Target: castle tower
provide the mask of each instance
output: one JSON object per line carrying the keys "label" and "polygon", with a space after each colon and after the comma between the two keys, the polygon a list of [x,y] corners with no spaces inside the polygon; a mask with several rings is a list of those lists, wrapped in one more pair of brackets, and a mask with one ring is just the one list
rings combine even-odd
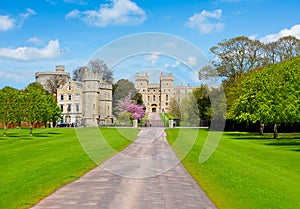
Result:
{"label": "castle tower", "polygon": [[163,111],[167,112],[168,111],[169,101],[170,103],[170,98],[174,97],[174,87],[173,83],[174,81],[174,77],[172,73],[168,74],[170,75],[164,76],[162,72],[160,78],[160,79],[161,101],[161,109],[162,113]]}
{"label": "castle tower", "polygon": [[136,85],[135,86],[138,92],[142,94],[143,98],[142,99],[143,101],[147,101],[147,92],[149,80],[148,74],[147,72],[144,74],[136,74],[135,81],[136,81]]}
{"label": "castle tower", "polygon": [[99,93],[100,95],[99,88],[100,80],[99,78],[99,74],[95,73],[89,72],[87,68],[86,68],[83,74],[83,89],[82,93],[83,101],[83,120],[84,126],[90,127],[94,127],[98,126],[99,114],[99,102],[100,98]]}

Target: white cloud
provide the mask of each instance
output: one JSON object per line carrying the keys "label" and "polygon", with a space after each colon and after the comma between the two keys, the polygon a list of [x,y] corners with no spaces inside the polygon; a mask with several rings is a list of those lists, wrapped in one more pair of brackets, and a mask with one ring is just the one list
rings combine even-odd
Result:
{"label": "white cloud", "polygon": [[60,46],[58,40],[51,40],[46,47],[42,48],[26,47],[19,47],[14,49],[8,48],[0,48],[0,56],[2,57],[19,60],[28,61],[34,60],[49,59],[54,58],[60,56],[61,52]]}
{"label": "white cloud", "polygon": [[109,0],[110,4],[101,4],[100,9],[96,10],[88,10],[83,12],[76,10],[69,12],[66,16],[66,18],[77,18],[81,20],[86,24],[98,27],[104,27],[114,25],[135,25],[140,24],[144,22],[146,18],[146,14],[144,10],[136,5],[137,4],[129,0]]}
{"label": "white cloud", "polygon": [[210,12],[210,11],[203,10],[201,13],[198,13],[193,16],[189,18],[185,25],[186,27],[198,29],[201,33],[208,34],[214,32],[219,32],[223,30],[224,28],[224,23],[217,21],[220,19],[221,19],[222,14],[222,10],[220,9]]}
{"label": "white cloud", "polygon": [[151,64],[155,65],[157,60],[158,60],[159,56],[159,53],[154,52],[145,56],[145,60],[151,62]]}
{"label": "white cloud", "polygon": [[173,48],[177,48],[177,44],[176,43],[169,41],[171,42],[166,42],[165,45],[166,47]]}
{"label": "white cloud", "polygon": [[194,56],[189,56],[187,60],[187,64],[191,66],[195,66],[197,63],[197,58]]}
{"label": "white cloud", "polygon": [[15,20],[6,15],[5,16],[1,15],[0,16],[0,31],[5,31],[9,30],[13,28],[15,24]]}
{"label": "white cloud", "polygon": [[10,30],[16,27],[21,27],[26,19],[30,16],[36,14],[34,10],[28,8],[26,11],[26,13],[22,13],[17,16],[18,17],[13,18],[7,15],[0,15],[0,31],[5,31]]}
{"label": "white cloud", "polygon": [[40,45],[44,42],[42,40],[36,37],[32,37],[28,39],[27,42],[29,42]]}
{"label": "white cloud", "polygon": [[264,42],[265,43],[274,42],[272,41],[277,41],[279,38],[287,36],[293,36],[299,39],[300,39],[300,24],[298,24],[293,26],[289,29],[284,29],[282,30],[278,33],[267,35],[261,38],[260,37],[260,41]]}
{"label": "white cloud", "polygon": [[252,40],[255,40],[257,37],[257,35],[255,34],[251,35],[248,37],[248,38]]}

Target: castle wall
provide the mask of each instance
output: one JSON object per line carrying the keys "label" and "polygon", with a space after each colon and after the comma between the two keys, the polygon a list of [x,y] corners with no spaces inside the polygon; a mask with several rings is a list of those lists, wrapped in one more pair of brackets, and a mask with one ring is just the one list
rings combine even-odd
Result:
{"label": "castle wall", "polygon": [[160,112],[168,112],[169,108],[169,104],[172,97],[179,103],[183,98],[187,96],[188,93],[192,91],[196,87],[184,86],[179,86],[181,87],[174,86],[174,77],[172,73],[165,75],[161,74],[159,84],[149,84],[149,78],[147,73],[143,74],[136,74],[136,84],[135,86],[139,93],[141,93],[143,98],[144,104],[146,107],[146,112],[148,113],[153,111]]}

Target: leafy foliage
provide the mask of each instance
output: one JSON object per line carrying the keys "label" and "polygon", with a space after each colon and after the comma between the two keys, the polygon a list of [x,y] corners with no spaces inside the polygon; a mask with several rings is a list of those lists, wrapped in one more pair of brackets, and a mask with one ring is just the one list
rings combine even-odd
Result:
{"label": "leafy foliage", "polygon": [[[300,121],[300,70],[299,72],[300,64],[300,58],[295,59],[289,60],[279,64],[275,64],[265,68],[253,72],[241,80],[240,92],[238,98],[229,111],[228,117],[241,121],[249,121],[254,123],[258,121],[262,121],[265,123],[274,123],[274,134],[275,134],[277,124],[290,122],[291,123]],[[274,139],[278,137],[274,135]]]}
{"label": "leafy foliage", "polygon": [[[28,122],[31,126],[35,123],[42,122],[46,123],[50,121],[54,122],[58,120],[61,116],[60,109],[57,105],[53,97],[45,90],[41,84],[37,83],[30,83],[24,90],[20,90],[14,89],[10,87],[4,87],[0,92],[0,121],[4,124],[5,128],[8,123],[19,123],[23,121]],[[32,128],[30,133],[32,136]],[[7,134],[5,130],[4,135]]]}

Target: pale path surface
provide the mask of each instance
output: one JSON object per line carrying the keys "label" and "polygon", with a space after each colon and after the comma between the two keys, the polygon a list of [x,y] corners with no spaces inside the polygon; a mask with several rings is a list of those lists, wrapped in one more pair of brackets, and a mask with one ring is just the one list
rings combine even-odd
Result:
{"label": "pale path surface", "polygon": [[[188,173],[179,161],[165,139],[165,133],[163,128],[153,127],[151,128],[142,128],[139,134],[138,139],[122,152],[107,161],[102,165],[91,171],[79,179],[63,187],[37,204],[33,209],[51,209],[60,208],[81,209],[83,208],[124,209],[192,209],[217,208],[207,197],[194,180]],[[160,119],[157,113],[149,114],[149,120]]]}

